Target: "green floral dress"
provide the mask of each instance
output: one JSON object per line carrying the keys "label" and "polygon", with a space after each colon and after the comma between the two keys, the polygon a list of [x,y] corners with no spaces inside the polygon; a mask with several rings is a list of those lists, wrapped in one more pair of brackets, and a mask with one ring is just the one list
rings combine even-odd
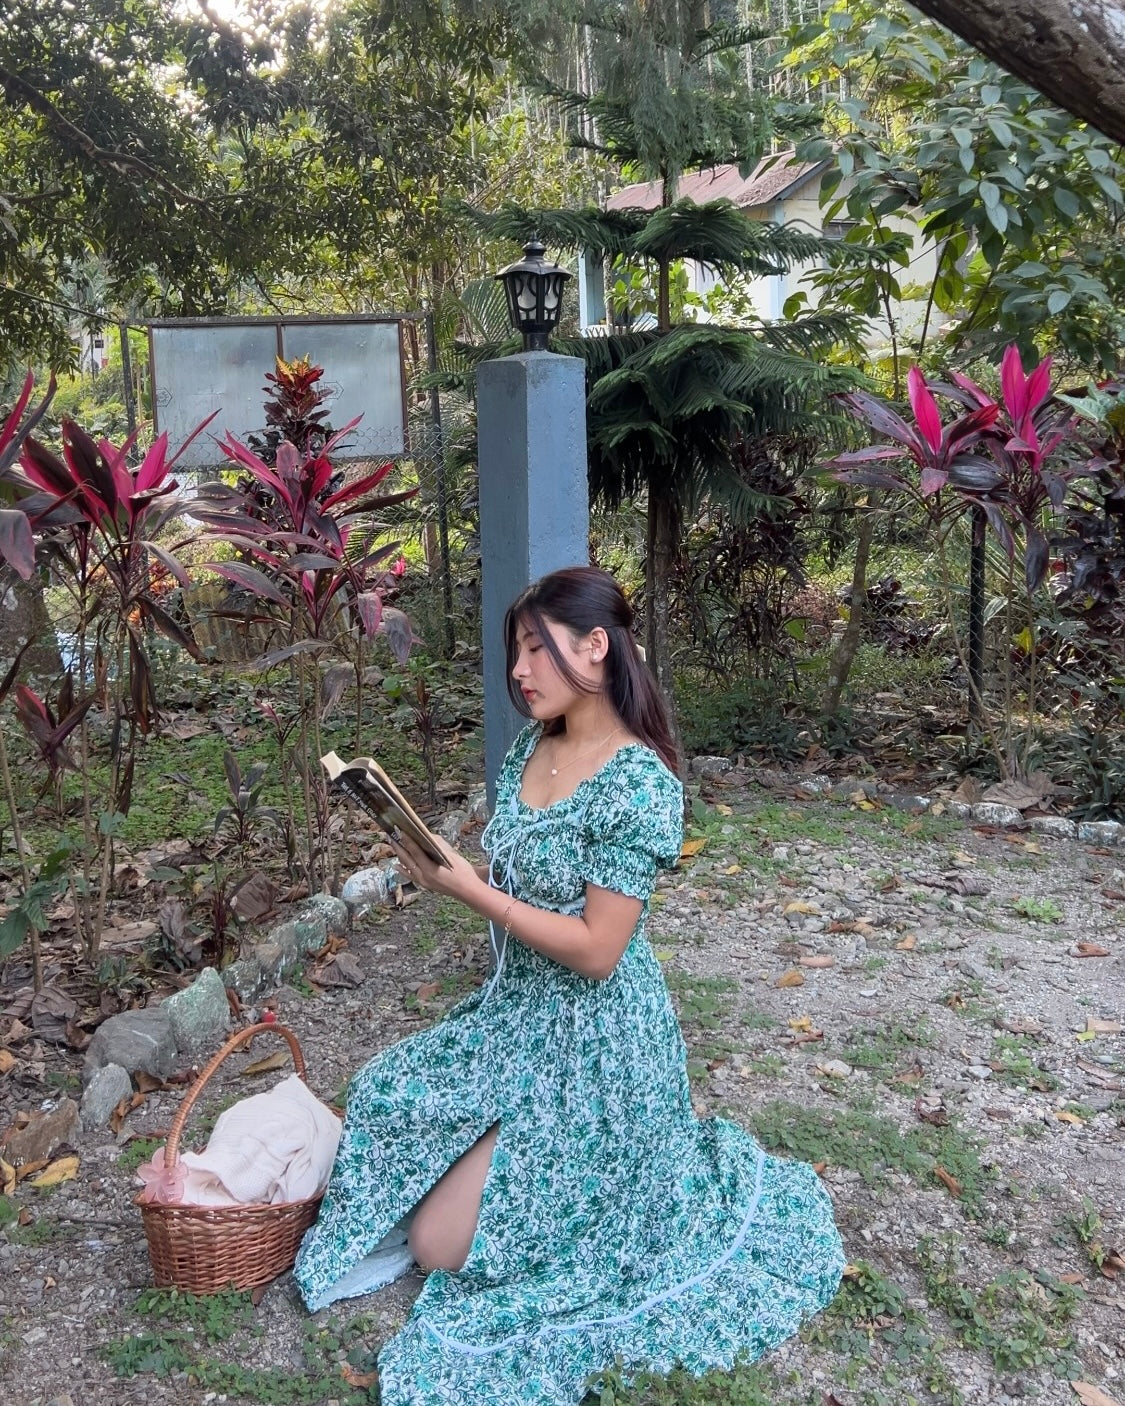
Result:
{"label": "green floral dress", "polygon": [[[727,1119],[696,1119],[690,1101],[684,1045],[659,964],[645,938],[643,914],[623,957],[608,980],[588,980],[511,938],[498,951],[494,977],[435,1026],[384,1051],[355,1075],[349,1091],[343,1139],[319,1219],[305,1239],[294,1273],[310,1308],[331,1300],[334,1285],[406,1215],[445,1170],[495,1123],[500,1131],[484,1189],[477,1231],[462,1271],[430,1273],[403,1330],[384,1346],[378,1360],[382,1406],[576,1406],[599,1371],[614,1363],[665,1372],[679,1362],[695,1373],[762,1355],[835,1295],[845,1260],[827,1196],[810,1166],[767,1156],[747,1132]],[[563,801],[538,810],[519,799],[523,769],[541,733],[534,723],[518,736],[499,776],[496,809],[483,838],[495,883],[539,907],[581,913],[587,883],[648,900],[659,868],[675,864],[682,838],[682,787],[649,748],[630,743]]]}

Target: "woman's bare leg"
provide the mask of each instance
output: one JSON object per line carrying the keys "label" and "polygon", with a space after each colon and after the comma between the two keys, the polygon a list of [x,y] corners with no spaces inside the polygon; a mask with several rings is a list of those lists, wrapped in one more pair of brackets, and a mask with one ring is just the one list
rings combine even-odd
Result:
{"label": "woman's bare leg", "polygon": [[427,1270],[442,1269],[457,1271],[462,1268],[468,1256],[479,1218],[483,1190],[499,1131],[497,1123],[448,1169],[422,1200],[415,1210],[408,1237],[411,1251],[419,1265]]}

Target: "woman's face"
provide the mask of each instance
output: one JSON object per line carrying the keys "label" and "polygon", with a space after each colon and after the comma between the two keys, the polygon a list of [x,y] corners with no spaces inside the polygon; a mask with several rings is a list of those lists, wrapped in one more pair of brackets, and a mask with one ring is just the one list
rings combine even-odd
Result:
{"label": "woman's face", "polygon": [[604,666],[599,655],[599,630],[589,636],[575,638],[567,627],[552,621],[543,622],[559,652],[576,677],[590,686],[584,690],[576,689],[559,671],[550,652],[532,622],[524,620],[519,622],[516,633],[517,651],[512,673],[522,692],[532,717],[543,722],[562,716],[578,699],[600,691],[603,683]]}

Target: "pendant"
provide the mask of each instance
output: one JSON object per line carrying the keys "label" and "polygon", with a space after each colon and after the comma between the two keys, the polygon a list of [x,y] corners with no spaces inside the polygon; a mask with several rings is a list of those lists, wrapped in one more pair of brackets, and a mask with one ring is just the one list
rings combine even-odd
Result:
{"label": "pendant", "polygon": [[557,776],[558,772],[558,768],[552,768],[550,772],[551,776],[553,777]]}

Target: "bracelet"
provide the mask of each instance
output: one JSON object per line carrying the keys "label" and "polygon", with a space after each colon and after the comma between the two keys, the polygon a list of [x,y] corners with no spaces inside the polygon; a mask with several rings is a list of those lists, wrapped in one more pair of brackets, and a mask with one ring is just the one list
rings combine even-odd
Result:
{"label": "bracelet", "polygon": [[506,908],[502,918],[503,928],[505,938],[509,937],[511,930],[511,913],[516,901],[514,897]]}

